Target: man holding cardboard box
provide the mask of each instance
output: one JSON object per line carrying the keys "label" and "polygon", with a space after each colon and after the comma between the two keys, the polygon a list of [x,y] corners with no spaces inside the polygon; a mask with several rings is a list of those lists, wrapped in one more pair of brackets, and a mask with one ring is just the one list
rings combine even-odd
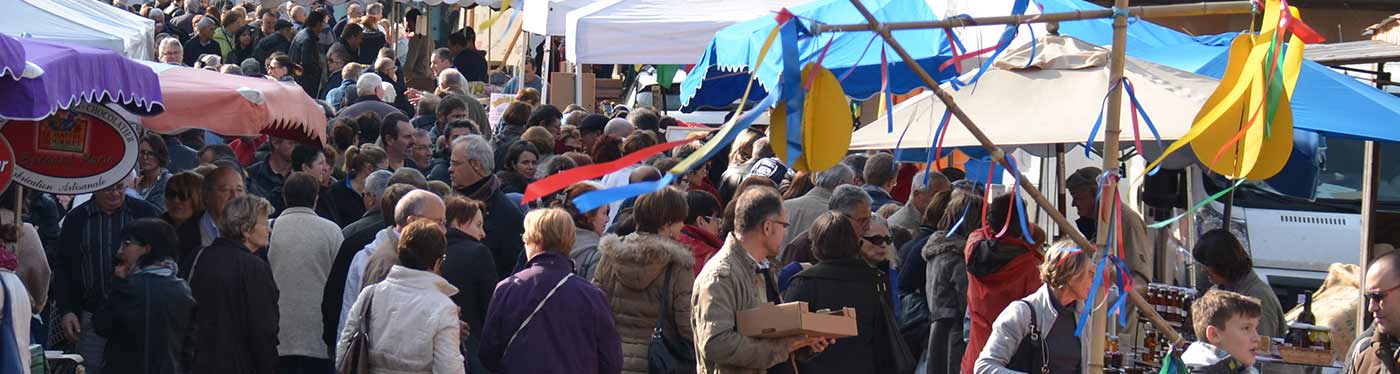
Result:
{"label": "man holding cardboard box", "polygon": [[822,352],[832,341],[821,337],[798,336],[783,338],[757,338],[740,335],[737,326],[737,313],[769,303],[780,303],[774,272],[768,265],[768,258],[778,254],[786,230],[790,223],[784,221],[781,197],[771,188],[753,188],[744,193],[736,200],[735,233],[728,238],[724,246],[696,278],[692,300],[692,319],[700,373],[760,373],[789,359],[791,354],[806,347],[805,353]]}

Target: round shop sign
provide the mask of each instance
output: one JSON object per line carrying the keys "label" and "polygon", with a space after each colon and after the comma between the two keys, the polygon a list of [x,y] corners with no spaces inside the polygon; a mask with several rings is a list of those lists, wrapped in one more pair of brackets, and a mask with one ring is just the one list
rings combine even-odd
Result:
{"label": "round shop sign", "polygon": [[139,131],[127,113],[100,104],[83,103],[65,110],[61,110],[39,121],[7,121],[0,128],[0,135],[7,139],[13,151],[15,162],[13,176],[15,182],[32,189],[62,195],[74,195],[94,192],[110,186],[125,178],[136,165],[139,149]]}
{"label": "round shop sign", "polygon": [[14,154],[11,147],[6,139],[0,135],[0,192],[8,187],[14,174],[15,162]]}

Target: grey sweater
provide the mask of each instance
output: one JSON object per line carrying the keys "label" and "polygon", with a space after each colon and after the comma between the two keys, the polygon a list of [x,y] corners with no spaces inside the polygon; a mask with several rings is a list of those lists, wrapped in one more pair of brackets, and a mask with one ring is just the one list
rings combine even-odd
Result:
{"label": "grey sweater", "polygon": [[343,240],[339,227],[334,223],[318,216],[311,208],[293,207],[285,210],[275,221],[269,244],[268,260],[280,292],[278,302],[279,313],[278,354],[282,356],[296,355],[317,358],[329,358],[330,350],[322,338],[321,300],[330,269]]}

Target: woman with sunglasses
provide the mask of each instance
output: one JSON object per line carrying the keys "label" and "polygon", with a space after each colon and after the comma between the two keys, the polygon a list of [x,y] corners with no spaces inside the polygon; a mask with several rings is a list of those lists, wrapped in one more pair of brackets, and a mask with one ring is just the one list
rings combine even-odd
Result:
{"label": "woman with sunglasses", "polygon": [[872,260],[887,261],[891,247],[888,227],[872,224],[863,239],[856,224],[847,216],[838,212],[826,212],[819,216],[808,231],[808,236],[812,242],[812,253],[819,262],[794,276],[783,296],[784,301],[806,301],[812,312],[826,309],[837,310],[847,307],[855,308],[859,335],[836,340],[820,355],[806,362],[798,361],[798,369],[802,373],[913,373],[916,362],[913,355],[899,333],[888,275],[881,266],[872,266]]}
{"label": "woman with sunglasses", "polygon": [[681,243],[689,247],[696,260],[694,270],[697,276],[704,265],[723,245],[723,241],[719,236],[722,225],[721,211],[717,198],[708,191],[692,189],[685,194],[688,207],[688,214],[681,232],[677,239]]}
{"label": "woman with sunglasses", "polygon": [[122,231],[123,240],[117,256],[119,262],[114,272],[116,277],[113,290],[96,314],[95,327],[97,333],[106,338],[106,352],[105,371],[116,373],[182,373],[190,369],[182,358],[192,354],[193,347],[186,345],[191,330],[192,314],[195,302],[187,282],[175,276],[176,267],[174,258],[179,241],[174,228],[164,221],[152,218],[135,220]]}
{"label": "woman with sunglasses", "polygon": [[1280,302],[1270,286],[1261,279],[1254,271],[1251,257],[1234,235],[1223,229],[1214,229],[1203,234],[1192,250],[1193,259],[1200,265],[1200,269],[1213,286],[1211,288],[1235,292],[1258,299],[1261,305],[1263,313],[1259,321],[1258,332],[1260,336],[1283,337],[1287,330],[1287,326],[1284,320]]}

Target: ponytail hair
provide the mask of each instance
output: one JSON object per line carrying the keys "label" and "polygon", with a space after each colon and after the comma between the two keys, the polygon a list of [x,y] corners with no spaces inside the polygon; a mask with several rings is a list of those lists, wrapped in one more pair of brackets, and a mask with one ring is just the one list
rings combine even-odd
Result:
{"label": "ponytail hair", "polygon": [[347,174],[353,178],[362,175],[369,175],[365,169],[383,162],[387,159],[387,154],[380,147],[370,144],[366,144],[361,146],[352,146],[347,150],[345,159],[346,163],[345,169]]}

